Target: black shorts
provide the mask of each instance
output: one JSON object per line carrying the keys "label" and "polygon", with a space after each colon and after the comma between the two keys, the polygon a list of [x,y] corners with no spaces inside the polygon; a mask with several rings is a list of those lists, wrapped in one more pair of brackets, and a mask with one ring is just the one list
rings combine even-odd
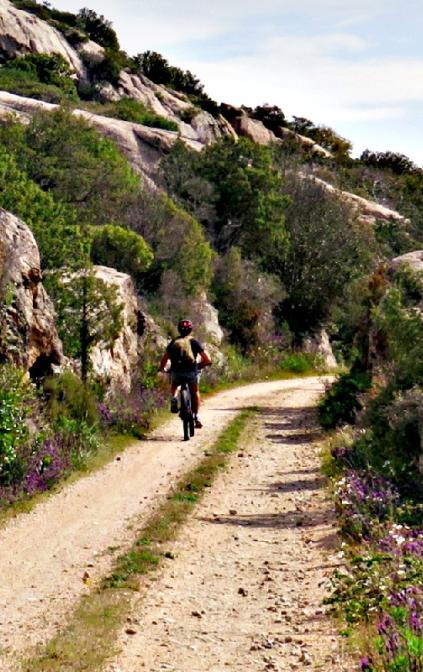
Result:
{"label": "black shorts", "polygon": [[179,386],[184,383],[191,384],[198,384],[199,379],[199,375],[198,371],[184,372],[179,372],[171,371],[171,380],[172,384]]}

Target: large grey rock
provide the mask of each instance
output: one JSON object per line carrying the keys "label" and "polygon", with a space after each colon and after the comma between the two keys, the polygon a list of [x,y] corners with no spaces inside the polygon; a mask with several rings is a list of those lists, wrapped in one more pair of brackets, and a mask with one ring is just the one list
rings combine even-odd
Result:
{"label": "large grey rock", "polygon": [[90,360],[94,376],[109,384],[111,389],[116,387],[130,390],[132,376],[138,361],[138,303],[133,283],[129,275],[105,266],[95,266],[93,270],[96,277],[101,280],[107,285],[117,289],[117,301],[122,307],[122,329],[111,347],[107,347],[101,342],[90,351]]}
{"label": "large grey rock", "polygon": [[304,339],[302,347],[304,352],[318,356],[326,370],[336,369],[338,365],[331,346],[328,335],[325,329],[322,328]]}
{"label": "large grey rock", "polygon": [[219,322],[217,309],[209,302],[205,292],[203,292],[198,296],[190,301],[190,316],[194,322],[196,330],[200,330],[207,342],[219,346],[223,340],[224,334]]}
{"label": "large grey rock", "polygon": [[79,55],[69,44],[63,35],[57,30],[44,21],[32,14],[18,9],[8,0],[0,0],[0,54],[7,58],[12,58],[31,53],[60,54],[64,58],[79,77],[85,78],[86,74],[85,68]]}
{"label": "large grey rock", "polygon": [[416,250],[399,256],[392,259],[389,265],[390,270],[395,272],[397,270],[402,266],[407,266],[411,267],[414,271],[419,272],[423,272],[423,250]]}
{"label": "large grey rock", "polygon": [[107,347],[101,342],[93,348],[90,354],[90,358],[93,375],[108,384],[111,391],[117,388],[130,391],[133,377],[136,372],[140,358],[146,348],[157,352],[157,360],[166,348],[167,342],[158,326],[148,313],[137,294],[132,280],[130,276],[115,269],[103,266],[94,266],[95,276],[109,286],[115,287],[117,291],[117,302],[122,305],[122,327],[118,336],[111,347]]}
{"label": "large grey rock", "polygon": [[37,244],[29,228],[20,219],[0,208],[0,356],[2,360],[12,362],[37,376],[51,373],[51,367],[62,362],[62,345],[56,331],[54,308],[41,282],[40,258]]}

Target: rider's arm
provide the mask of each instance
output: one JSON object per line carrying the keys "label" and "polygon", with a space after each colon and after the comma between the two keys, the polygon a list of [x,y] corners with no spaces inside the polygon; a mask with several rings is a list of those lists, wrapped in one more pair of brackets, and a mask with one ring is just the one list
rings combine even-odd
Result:
{"label": "rider's arm", "polygon": [[168,352],[165,352],[160,362],[160,371],[164,372],[167,363],[170,359]]}
{"label": "rider's arm", "polygon": [[201,362],[202,366],[205,367],[211,365],[212,363],[210,356],[205,350],[203,350],[198,354],[200,354]]}

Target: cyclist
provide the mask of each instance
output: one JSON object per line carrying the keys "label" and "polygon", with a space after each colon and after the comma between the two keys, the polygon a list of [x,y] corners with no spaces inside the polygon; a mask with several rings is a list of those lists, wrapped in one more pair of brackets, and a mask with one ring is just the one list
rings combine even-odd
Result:
{"label": "cyclist", "polygon": [[[199,370],[212,364],[211,359],[201,343],[190,335],[193,329],[193,325],[191,321],[187,319],[182,319],[177,325],[179,336],[170,342],[160,362],[160,371],[164,372],[169,361],[170,361],[171,384],[171,413],[178,413],[177,388],[183,383],[187,383],[190,389],[192,401],[192,408],[194,416],[196,429],[202,427],[199,415],[200,401],[199,384]],[[200,364],[196,361],[200,357]]]}

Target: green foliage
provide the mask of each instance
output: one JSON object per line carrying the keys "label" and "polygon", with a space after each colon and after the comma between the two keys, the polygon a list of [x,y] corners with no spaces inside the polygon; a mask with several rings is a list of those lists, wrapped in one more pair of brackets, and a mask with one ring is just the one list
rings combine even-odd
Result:
{"label": "green foliage", "polygon": [[63,419],[84,423],[90,427],[94,427],[98,425],[99,420],[96,396],[93,390],[88,386],[83,384],[78,376],[69,371],[66,371],[59,375],[46,379],[43,384],[43,391],[49,418],[54,425],[63,425]]}
{"label": "green foliage", "polygon": [[288,371],[293,373],[302,374],[306,373],[316,368],[316,356],[306,353],[291,353],[282,357],[279,364],[279,368],[284,371]]}
{"label": "green foliage", "polygon": [[219,110],[218,104],[214,101],[204,92],[204,88],[198,78],[189,71],[184,71],[177,67],[170,65],[167,60],[160,53],[149,51],[140,53],[132,59],[132,66],[134,70],[140,72],[157,84],[162,84],[188,95],[194,104],[198,105],[213,114],[217,114]]}
{"label": "green foliage", "polygon": [[209,287],[212,279],[213,269],[214,252],[207,241],[203,230],[198,221],[172,202],[168,197],[153,195],[142,190],[126,214],[126,222],[129,227],[141,235],[151,247],[154,255],[154,260],[149,271],[144,278],[145,286],[151,291],[157,291],[161,281],[163,273],[170,271],[176,275],[176,285],[169,289],[170,294],[181,291],[186,295],[195,295]]}
{"label": "green foliage", "polygon": [[23,371],[7,365],[0,365],[0,485],[11,485],[22,478],[24,467],[21,451],[24,446],[29,443],[29,431],[25,421],[29,413],[31,403],[34,398],[34,392]]}
{"label": "green foliage", "polygon": [[402,154],[388,151],[386,152],[374,152],[367,149],[360,155],[360,161],[366,165],[378,168],[383,170],[388,169],[397,175],[412,174],[422,172],[408,157]]}
{"label": "green foliage", "polygon": [[313,141],[340,158],[347,158],[352,148],[351,142],[340,136],[331,128],[323,126],[317,126],[311,121],[305,118],[293,116],[294,121],[290,123],[290,128],[296,132],[312,139]]}
{"label": "green foliage", "polygon": [[[256,261],[271,273],[286,253],[287,239],[284,223],[284,210],[288,201],[281,193],[282,179],[272,162],[272,153],[269,148],[256,145],[243,137],[237,142],[230,138],[225,138],[206,148],[200,155],[176,145],[163,165],[166,179],[171,195],[175,196],[183,206],[199,216],[207,228],[218,251],[224,253],[233,245],[239,246],[244,256]],[[198,188],[202,203],[198,204]]]}
{"label": "green foliage", "polygon": [[0,67],[0,87],[4,90],[12,92],[23,96],[30,97],[52,103],[64,103],[68,101],[77,101],[78,99],[75,83],[71,77],[72,72],[68,64],[60,54],[31,54],[10,60]]}
{"label": "green foliage", "polygon": [[113,103],[92,103],[85,106],[86,108],[103,116],[108,116],[152,127],[173,131],[179,131],[177,123],[159,115],[150,110],[141,102],[128,97],[124,97]]}
{"label": "green foliage", "polygon": [[331,429],[341,424],[352,423],[355,421],[356,414],[362,407],[360,399],[360,395],[369,390],[371,382],[369,374],[361,372],[356,372],[352,371],[341,375],[333,385],[327,390],[318,407],[320,424],[326,429]]}
{"label": "green foliage", "polygon": [[103,15],[99,15],[93,10],[87,8],[83,8],[78,12],[77,19],[78,26],[84,30],[89,35],[90,39],[104,47],[115,51],[119,50],[119,44],[117,36],[110,21],[106,20]]}
{"label": "green foliage", "polygon": [[[55,201],[51,195],[46,193],[36,184],[18,167],[14,156],[0,146],[0,206],[21,218],[30,226],[37,240],[41,254],[42,266],[46,268],[55,268],[65,265],[70,265],[82,255],[83,241],[79,227],[76,223],[76,215],[71,209]],[[13,138],[10,134],[11,143],[13,146]],[[14,130],[22,130],[18,126]],[[19,137],[18,144],[22,141]]]}
{"label": "green foliage", "polygon": [[88,224],[119,223],[128,203],[136,193],[139,185],[139,179],[112,141],[102,136],[86,121],[73,115],[64,109],[60,109],[54,112],[40,112],[35,115],[28,126],[23,128],[17,124],[1,128],[0,140],[14,152],[19,167],[45,191],[49,191],[55,199],[75,209],[78,214],[79,225]]}
{"label": "green foliage", "polygon": [[276,136],[280,135],[280,128],[288,125],[284,113],[279,107],[274,105],[265,104],[260,106],[256,106],[253,111],[247,108],[248,113],[249,111],[252,117],[260,121],[270,130],[275,133]]}
{"label": "green foliage", "polygon": [[423,389],[417,385],[406,391],[397,391],[392,384],[387,388],[381,390],[375,398],[369,402],[366,418],[367,432],[358,439],[354,447],[356,458],[362,462],[365,460],[374,466],[380,472],[393,479],[403,491],[410,493],[417,497],[419,492],[423,497],[423,484],[418,472],[418,463],[421,452],[421,438],[423,434]]}
{"label": "green foliage", "polygon": [[404,389],[416,383],[423,384],[423,321],[418,305],[423,295],[423,279],[421,275],[416,275],[410,270],[406,269],[398,274],[396,282],[387,292],[374,313],[375,324],[386,338],[390,361],[393,368],[392,374],[395,378],[397,385]]}
{"label": "green foliage", "polygon": [[226,255],[217,261],[213,290],[221,324],[228,330],[231,342],[239,346],[242,352],[254,351],[259,347],[268,343],[275,331],[275,326],[272,311],[282,298],[282,290],[277,278],[259,271],[253,262],[243,260],[239,248],[233,247]]}
{"label": "green foliage", "polygon": [[294,332],[299,333],[313,329],[328,317],[336,301],[341,299],[344,290],[351,281],[365,274],[371,268],[374,243],[371,229],[367,230],[363,224],[358,225],[354,218],[354,213],[349,206],[330,194],[320,185],[313,180],[291,175],[286,178],[286,191],[291,201],[286,210],[286,227],[289,237],[288,251],[278,270],[288,296],[282,306],[282,314]]}
{"label": "green foliage", "polygon": [[93,61],[89,58],[85,58],[86,65],[89,70],[91,78],[94,82],[109,82],[113,85],[117,85],[119,81],[120,73],[124,67],[128,66],[128,58],[125,52],[108,48],[105,49],[103,60]]}
{"label": "green foliage", "polygon": [[153,254],[150,247],[139,234],[121,227],[110,225],[105,225],[94,230],[92,242],[91,255],[93,263],[113,267],[120,271],[136,276],[146,272],[149,268],[153,260]]}

